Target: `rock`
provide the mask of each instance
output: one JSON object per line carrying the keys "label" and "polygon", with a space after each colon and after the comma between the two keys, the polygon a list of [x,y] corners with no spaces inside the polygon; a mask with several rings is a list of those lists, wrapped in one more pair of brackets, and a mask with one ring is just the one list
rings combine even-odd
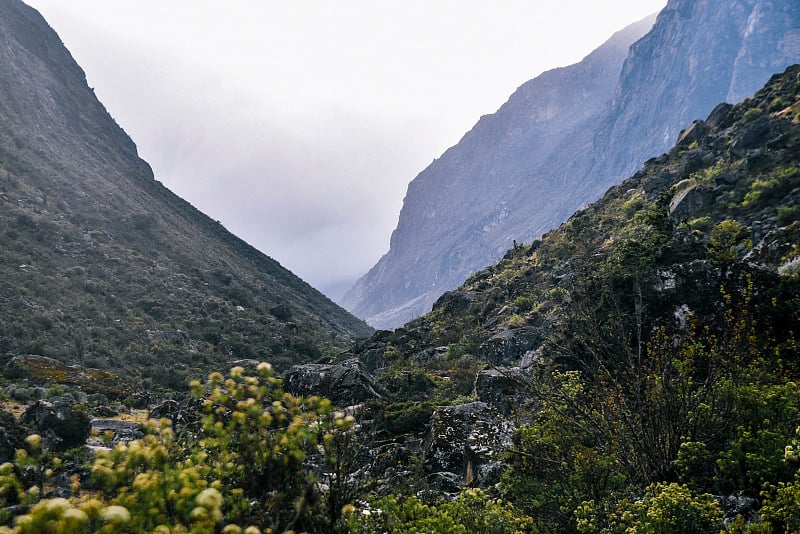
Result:
{"label": "rock", "polygon": [[144,438],[144,434],[139,423],[109,419],[104,419],[99,418],[91,420],[91,430],[97,432],[101,437],[108,432],[113,436],[110,443],[103,441],[104,444],[115,444],[121,442],[129,442],[138,439]]}
{"label": "rock", "polygon": [[378,382],[382,389],[395,398],[412,399],[419,401],[428,398],[429,394],[436,388],[436,384],[432,378],[422,371],[405,369],[401,370],[394,370],[378,377]]}
{"label": "rock", "polygon": [[358,354],[358,359],[360,360],[366,371],[372,374],[385,366],[384,355],[386,346],[386,342],[373,342],[368,345],[360,352]]}
{"label": "rock", "polygon": [[475,293],[470,291],[457,290],[446,292],[433,304],[432,310],[442,309],[446,314],[454,315],[467,309],[471,303],[475,301]]}
{"label": "rock", "polygon": [[84,444],[89,435],[91,424],[85,406],[79,404],[75,404],[73,399],[65,397],[56,397],[48,400],[40,400],[28,407],[20,419],[21,423],[32,426],[42,437],[44,448],[56,451],[61,451],[76,447]]}
{"label": "rock", "polygon": [[701,141],[704,136],[708,133],[709,129],[703,120],[695,120],[691,125],[680,132],[676,146],[683,147],[689,147],[692,143]]}
{"label": "rock", "polygon": [[416,363],[425,363],[431,361],[440,361],[446,358],[449,350],[447,346],[441,346],[437,347],[431,347],[416,353],[412,356],[412,360]]}
{"label": "rock", "polygon": [[0,464],[13,460],[15,455],[16,450],[23,447],[24,439],[27,434],[12,414],[0,408]]}
{"label": "rock", "polygon": [[[523,406],[530,402],[530,392],[528,388],[529,373],[519,367],[511,368],[487,369],[478,372],[476,376],[474,390],[477,399],[496,409],[503,415],[507,417],[517,414]],[[526,411],[530,410],[526,406]]]}
{"label": "rock", "polygon": [[370,399],[383,397],[371,376],[367,373],[358,359],[350,359],[333,365],[321,364],[305,364],[292,366],[284,376],[283,387],[285,391],[297,396],[309,396],[314,395],[327,397],[335,404],[339,406],[348,406],[358,404]]}
{"label": "rock", "polygon": [[800,223],[796,222],[788,226],[775,229],[768,232],[747,254],[744,258],[744,261],[757,263],[763,265],[779,270],[785,265],[785,258],[789,257],[789,262],[794,259],[792,253],[800,242]]}
{"label": "rock", "polygon": [[202,401],[193,397],[186,397],[179,400],[169,399],[154,407],[149,411],[148,419],[169,419],[175,428],[192,424],[198,421],[200,416],[200,408],[202,405]]}
{"label": "rock", "polygon": [[734,105],[724,102],[717,105],[709,114],[705,122],[710,128],[719,127],[724,128],[730,125],[730,113]]}
{"label": "rock", "polygon": [[455,406],[445,406],[437,408],[432,415],[430,430],[423,444],[423,464],[430,473],[456,473],[461,485],[470,485],[477,484],[486,485],[497,482],[478,475],[499,472],[493,468],[483,467],[499,463],[502,452],[511,445],[511,439],[515,426],[501,416],[497,410],[482,401]]}
{"label": "rock", "polygon": [[735,495],[723,496],[716,497],[719,503],[724,512],[723,521],[726,527],[731,525],[737,516],[742,516],[747,522],[754,522],[758,520],[758,516],[757,511],[760,506],[758,499],[739,494]]}
{"label": "rock", "polygon": [[119,411],[107,405],[100,405],[95,407],[91,410],[91,414],[95,417],[108,418],[113,417],[119,415]]}
{"label": "rock", "polygon": [[542,331],[534,327],[523,327],[503,331],[493,336],[479,346],[478,357],[482,360],[494,365],[502,366],[518,363],[524,354],[539,347],[544,338]]}
{"label": "rock", "polygon": [[676,176],[669,172],[664,171],[654,176],[651,176],[646,179],[643,184],[643,188],[648,199],[653,200],[660,192],[664,190],[676,180]]}
{"label": "rock", "polygon": [[718,196],[717,192],[710,188],[702,186],[696,186],[688,189],[677,194],[671,202],[669,207],[670,213],[674,219],[679,220],[684,217],[689,217],[693,214],[703,211],[712,206]]}
{"label": "rock", "polygon": [[739,155],[745,155],[747,151],[755,148],[762,147],[770,140],[779,135],[776,131],[773,122],[769,116],[764,115],[754,120],[744,128],[741,134],[732,147],[733,152]]}
{"label": "rock", "polygon": [[527,369],[541,362],[542,354],[540,350],[530,350],[525,353],[522,358],[520,362],[520,368]]}

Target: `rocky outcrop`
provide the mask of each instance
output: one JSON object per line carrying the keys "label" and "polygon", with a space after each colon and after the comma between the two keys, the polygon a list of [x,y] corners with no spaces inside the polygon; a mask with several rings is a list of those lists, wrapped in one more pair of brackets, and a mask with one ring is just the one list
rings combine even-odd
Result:
{"label": "rocky outcrop", "polygon": [[27,434],[24,429],[20,426],[15,417],[10,413],[0,408],[0,464],[13,460],[15,455],[16,450],[23,447],[23,440]]}
{"label": "rocky outcrop", "polygon": [[20,418],[20,423],[30,426],[34,431],[42,436],[43,446],[47,449],[55,451],[61,451],[83,445],[88,437],[91,429],[91,423],[85,405],[77,404],[70,396],[64,396],[37,401],[28,407]]}
{"label": "rocky outcrop", "polygon": [[375,383],[371,376],[367,373],[358,359],[351,359],[335,364],[306,364],[293,366],[284,374],[283,390],[297,396],[323,396],[329,398],[335,405],[344,407],[361,403],[369,399],[381,397],[380,388]]}
{"label": "rocky outcrop", "polygon": [[429,432],[423,444],[423,460],[426,470],[434,474],[439,486],[444,488],[471,485],[486,487],[499,481],[499,475],[502,471],[500,460],[501,453],[511,444],[511,437],[514,430],[513,424],[503,418],[494,408],[483,402],[473,402],[456,406],[444,406],[436,409],[433,413]]}
{"label": "rocky outcrop", "polygon": [[498,411],[505,417],[512,417],[521,413],[533,413],[531,392],[529,388],[531,376],[527,370],[517,367],[509,368],[485,369],[478,372],[475,379],[475,397]]}
{"label": "rocky outcrop", "polygon": [[[467,275],[497,261],[516,242],[529,242],[565,220],[576,209],[598,198],[607,188],[633,173],[647,159],[668,150],[686,125],[709,114],[721,101],[733,102],[752,94],[775,73],[800,60],[800,7],[795,0],[670,0],[650,30],[648,20],[625,30],[576,65],[547,72],[520,87],[495,114],[483,117],[468,134],[410,182],[397,228],[392,235],[389,252],[341,299],[344,306],[377,327],[392,328],[428,311],[440,295],[462,283]],[[685,132],[682,141],[689,147],[708,125],[699,124]],[[711,201],[706,191],[698,190],[687,194],[686,203]],[[741,143],[759,139],[758,120]],[[708,119],[713,127],[725,115],[724,106]],[[440,304],[456,306],[464,303],[447,299]],[[686,170],[703,163],[689,159]]]}
{"label": "rocky outcrop", "polygon": [[479,346],[478,355],[481,360],[493,365],[505,366],[519,364],[524,354],[537,348],[544,339],[544,332],[537,328],[531,327],[523,327],[503,331],[493,336]]}

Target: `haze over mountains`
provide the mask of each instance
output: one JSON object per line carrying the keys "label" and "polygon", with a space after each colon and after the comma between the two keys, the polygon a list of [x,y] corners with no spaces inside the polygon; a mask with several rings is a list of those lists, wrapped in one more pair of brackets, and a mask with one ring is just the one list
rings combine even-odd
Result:
{"label": "haze over mountains", "polygon": [[483,117],[470,132],[411,181],[388,253],[348,291],[340,303],[377,328],[394,328],[429,310],[441,293],[454,288],[470,274],[500,258],[514,243],[534,239],[639,167],[647,159],[664,151],[674,142],[679,131],[694,119],[704,117],[719,101],[735,101],[755,91],[774,73],[800,60],[800,5],[791,0],[705,1],[673,0],[660,12],[650,32],[646,20],[625,29],[578,64],[548,72],[522,85],[497,113]]}
{"label": "haze over mountains", "polygon": [[0,353],[5,357],[21,354],[48,356],[70,363],[104,368],[185,388],[185,373],[237,358],[261,358],[278,364],[319,357],[326,350],[342,346],[372,330],[265,255],[240,240],[156,181],[148,164],[138,157],[136,146],[109,115],[87,85],[85,75],[39,13],[17,0],[0,1],[0,222]]}

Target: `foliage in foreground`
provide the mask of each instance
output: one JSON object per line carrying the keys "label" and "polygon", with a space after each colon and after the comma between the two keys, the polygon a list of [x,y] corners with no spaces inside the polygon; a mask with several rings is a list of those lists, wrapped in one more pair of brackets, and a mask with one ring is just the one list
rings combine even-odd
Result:
{"label": "foliage in foreground", "polygon": [[432,506],[415,499],[390,496],[375,500],[365,509],[374,511],[372,516],[352,505],[365,489],[356,475],[357,438],[354,417],[337,411],[326,398],[296,398],[283,391],[269,364],[261,364],[253,377],[236,366],[227,377],[213,372],[206,383],[193,382],[192,389],[202,400],[202,419],[175,432],[168,420],[148,421],[146,437],[97,454],[92,466],[91,483],[82,488],[77,477],[73,477],[71,498],[51,497],[53,477],[64,467],[61,461],[41,449],[41,438],[30,435],[23,450],[18,451],[15,461],[0,465],[0,525],[0,534],[48,533],[207,532],[242,533],[303,531],[308,532],[374,532],[376,528],[392,532],[524,532],[531,520],[515,511],[511,504],[492,500],[478,490],[467,491],[457,500]]}

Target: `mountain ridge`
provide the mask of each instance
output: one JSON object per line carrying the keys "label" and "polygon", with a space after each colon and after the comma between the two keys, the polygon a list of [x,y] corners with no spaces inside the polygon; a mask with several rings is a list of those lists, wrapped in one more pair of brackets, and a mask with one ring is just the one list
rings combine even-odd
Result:
{"label": "mountain ridge", "polygon": [[[458,144],[446,151],[410,183],[397,229],[392,234],[389,252],[339,301],[358,315],[370,317],[377,326],[398,325],[397,321],[419,314],[421,309],[429,307],[438,295],[414,279],[420,278],[426,284],[442,275],[448,279],[462,281],[472,270],[461,268],[449,273],[446,266],[434,264],[439,257],[430,262],[417,256],[411,263],[416,267],[399,273],[392,265],[393,257],[405,255],[409,247],[425,252],[425,248],[414,242],[407,221],[416,220],[426,227],[419,233],[428,246],[432,246],[443,233],[436,228],[441,221],[454,230],[466,225],[491,229],[508,216],[503,209],[505,189],[513,185],[514,179],[523,170],[513,167],[521,162],[523,168],[549,154],[570,131],[593,114],[613,92],[613,77],[606,74],[620,69],[630,43],[645,33],[653,21],[652,15],[618,32],[577,64],[550,70],[520,86],[497,113],[483,116]],[[466,189],[468,198],[450,210],[462,209],[466,212],[457,218],[442,218],[441,210],[446,210],[448,196]],[[481,255],[477,262],[482,266],[490,263],[511,244],[506,241]],[[509,159],[500,162],[492,149],[497,145],[511,144]],[[444,238],[453,256],[464,254],[463,247],[469,245]],[[374,320],[376,310],[393,302],[399,305],[400,313],[390,307],[383,313],[388,321]],[[404,290],[416,285],[412,303],[400,304]],[[483,177],[502,182],[498,188],[488,190]],[[381,283],[398,277],[403,281],[403,289]],[[548,135],[563,121],[560,135]],[[401,310],[411,304],[411,316]],[[537,106],[540,99],[547,99],[547,106]],[[537,117],[532,124],[528,119],[532,113]],[[436,188],[436,194],[430,194],[429,187]],[[379,281],[371,284],[370,278]],[[487,196],[493,204],[486,202]]]}
{"label": "mountain ridge", "polygon": [[[51,28],[35,10],[16,0],[0,2],[0,60],[5,66],[0,85],[4,97],[0,103],[0,207],[3,283],[3,319],[0,323],[0,353],[6,358],[27,353],[53,357],[67,362],[112,369],[126,375],[180,383],[192,367],[203,368],[233,358],[270,358],[278,364],[316,358],[327,350],[338,350],[372,330],[272,259],[236,237],[155,180],[150,166],[138,157],[135,143],[125,134],[88,87],[84,74]],[[172,365],[180,371],[167,376],[158,369]],[[36,320],[48,327],[37,331]]]}
{"label": "mountain ridge", "polygon": [[[800,59],[800,7],[790,1],[716,0],[701,3],[671,0],[658,16],[653,27],[626,51],[614,80],[604,80],[612,87],[586,120],[572,124],[556,149],[539,158],[535,139],[529,139],[524,149],[530,151],[531,159],[517,158],[514,136],[506,134],[498,146],[496,140],[483,138],[488,153],[474,156],[473,196],[454,187],[465,173],[459,161],[472,157],[478,126],[445,154],[453,164],[442,171],[444,155],[412,181],[388,253],[340,300],[346,307],[380,328],[394,328],[431,305],[437,295],[458,285],[471,273],[496,260],[514,243],[534,239],[633,171],[648,158],[668,149],[684,125],[707,114],[717,103],[734,94],[743,96],[757,90],[773,73]],[[494,116],[498,121],[503,116],[500,110]],[[549,136],[545,128],[539,137]]]}

